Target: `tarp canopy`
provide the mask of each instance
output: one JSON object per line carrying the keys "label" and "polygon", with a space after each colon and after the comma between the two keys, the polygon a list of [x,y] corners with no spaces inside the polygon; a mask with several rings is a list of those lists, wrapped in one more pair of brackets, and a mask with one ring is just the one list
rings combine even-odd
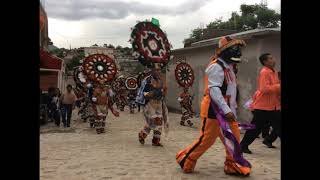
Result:
{"label": "tarp canopy", "polygon": [[57,57],[51,55],[47,52],[42,49],[40,49],[40,68],[48,69],[52,69],[61,70],[62,64],[62,62],[63,60]]}

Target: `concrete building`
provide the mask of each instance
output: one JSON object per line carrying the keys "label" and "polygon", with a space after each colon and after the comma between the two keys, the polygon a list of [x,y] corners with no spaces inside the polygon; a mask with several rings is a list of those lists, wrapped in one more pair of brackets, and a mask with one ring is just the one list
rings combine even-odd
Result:
{"label": "concrete building", "polygon": [[[244,109],[243,105],[253,94],[256,89],[256,82],[257,76],[261,67],[258,57],[263,53],[270,52],[277,60],[276,70],[280,71],[281,59],[281,48],[280,46],[281,32],[280,28],[269,28],[265,29],[258,29],[232,34],[228,35],[231,37],[244,39],[247,44],[242,51],[243,62],[239,64],[238,81],[237,79],[238,84],[240,99],[238,110],[238,117],[239,121],[251,121],[251,113]],[[192,43],[190,47],[172,50],[172,54],[174,58],[170,64],[169,71],[166,76],[169,94],[167,96],[166,101],[169,109],[173,111],[176,110],[180,110],[180,106],[177,100],[178,95],[182,90],[178,85],[175,79],[174,72],[177,59],[185,59],[193,68],[195,75],[195,80],[190,92],[194,93],[194,109],[199,115],[200,109],[200,105],[203,95],[205,69],[211,57],[213,56],[215,48],[217,48],[220,37],[219,37]]]}

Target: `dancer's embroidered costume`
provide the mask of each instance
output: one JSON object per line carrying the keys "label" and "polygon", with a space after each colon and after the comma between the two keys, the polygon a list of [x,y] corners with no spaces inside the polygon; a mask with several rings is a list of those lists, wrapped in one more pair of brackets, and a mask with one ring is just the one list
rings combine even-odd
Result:
{"label": "dancer's embroidered costume", "polygon": [[125,84],[128,92],[127,96],[127,100],[130,111],[130,113],[134,113],[134,110],[136,106],[135,100],[137,92],[138,85],[137,78],[130,76],[126,78]]}
{"label": "dancer's embroidered costume", "polygon": [[109,108],[115,116],[119,116],[119,113],[113,109],[112,103],[110,95],[110,84],[116,76],[117,70],[116,65],[113,59],[107,55],[101,54],[92,54],[85,58],[81,66],[78,68],[79,72],[75,71],[76,77],[75,81],[79,83],[77,84],[82,84],[81,87],[86,94],[84,98],[84,102],[85,106],[82,110],[83,118],[89,118],[90,127],[94,127],[98,134],[105,132],[105,122],[108,112]]}
{"label": "dancer's embroidered costume", "polygon": [[185,121],[187,121],[188,125],[192,127],[193,124],[190,119],[194,117],[194,112],[192,106],[192,97],[188,91],[188,90],[192,85],[194,81],[194,73],[192,68],[188,63],[180,61],[178,64],[175,69],[175,77],[178,84],[183,88],[183,92],[181,92],[179,96],[178,101],[180,103],[182,111],[182,115],[180,123],[181,125],[185,125]]}
{"label": "dancer's embroidered costume", "polygon": [[241,40],[232,39],[229,37],[222,37],[219,42],[219,46],[214,57],[206,69],[204,97],[201,103],[201,110],[200,114],[202,121],[200,136],[193,143],[183,150],[179,151],[176,156],[177,163],[178,163],[184,172],[189,173],[193,172],[197,161],[205,151],[213,145],[218,136],[226,147],[226,157],[224,169],[226,174],[241,175],[246,176],[250,174],[251,169],[251,165],[242,155],[239,144],[240,140],[240,132],[238,124],[234,117],[236,117],[236,77],[233,70],[233,64],[240,61],[241,53],[241,47],[246,44]]}
{"label": "dancer's embroidered costume", "polygon": [[132,30],[130,42],[132,43],[134,57],[143,65],[151,69],[150,75],[144,78],[138,91],[136,102],[143,106],[143,112],[146,122],[144,128],[139,132],[138,137],[141,144],[145,144],[145,139],[152,129],[153,131],[153,135],[152,144],[155,146],[162,146],[160,139],[162,132],[162,126],[164,126],[165,132],[168,132],[169,123],[168,122],[168,111],[164,99],[166,92],[166,84],[164,79],[161,75],[161,69],[165,68],[170,59],[170,54],[171,54],[169,41],[163,31],[159,28],[159,24],[155,24],[151,22],[138,22]]}
{"label": "dancer's embroidered costume", "polygon": [[117,109],[120,109],[120,111],[124,111],[125,105],[127,104],[127,100],[126,99],[127,95],[126,93],[127,89],[125,85],[125,79],[123,75],[119,75],[112,83],[112,89],[114,90],[115,94],[114,98],[113,98],[115,103],[117,107]]}

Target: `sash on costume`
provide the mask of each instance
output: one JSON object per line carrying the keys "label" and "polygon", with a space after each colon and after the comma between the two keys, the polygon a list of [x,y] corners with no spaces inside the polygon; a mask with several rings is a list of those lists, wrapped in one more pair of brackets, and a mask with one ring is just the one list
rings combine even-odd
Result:
{"label": "sash on costume", "polygon": [[[240,145],[235,137],[231,131],[229,125],[224,118],[224,114],[220,108],[216,105],[214,103],[210,95],[209,95],[211,99],[211,101],[210,101],[213,107],[217,119],[223,135],[224,136],[224,140],[223,140],[228,152],[232,155],[232,157],[236,163],[242,166],[251,168],[251,164],[243,157],[241,150]],[[250,125],[249,124],[250,128],[252,128],[252,125]],[[238,125],[241,127],[242,125]],[[248,125],[244,125],[245,126],[249,126]]]}
{"label": "sash on costume", "polygon": [[141,86],[138,90],[138,91],[135,102],[141,105],[145,105],[144,89],[147,83],[147,81],[148,80],[144,79],[141,84]]}

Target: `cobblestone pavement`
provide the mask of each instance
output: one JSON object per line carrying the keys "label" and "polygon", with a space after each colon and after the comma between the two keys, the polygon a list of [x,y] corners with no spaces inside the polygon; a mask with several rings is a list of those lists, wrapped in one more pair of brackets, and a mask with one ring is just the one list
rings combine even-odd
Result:
{"label": "cobblestone pavement", "polygon": [[[216,142],[198,161],[194,173],[185,175],[175,161],[175,155],[178,151],[192,143],[199,135],[200,118],[196,118],[192,119],[195,123],[194,128],[179,126],[180,114],[169,113],[170,123],[170,132],[167,137],[163,137],[161,141],[165,147],[157,147],[151,146],[152,133],[147,137],[145,145],[141,145],[138,141],[137,136],[144,124],[142,113],[129,114],[129,110],[125,109],[117,119],[110,113],[108,115],[106,133],[97,135],[94,130],[89,127],[88,123],[84,123],[77,119],[77,110],[74,111],[73,119],[71,124],[71,128],[56,127],[51,123],[40,128],[40,180],[81,180],[132,179],[179,180],[208,179],[222,179],[227,180],[242,179],[244,178],[225,175],[223,169],[225,154],[224,148],[218,137]],[[278,139],[274,144],[277,149],[269,149],[262,144],[262,139],[257,139],[250,147],[254,154],[249,155],[245,154],[245,156],[251,163],[253,167],[251,175],[245,179],[252,180],[280,180],[280,142]]]}

